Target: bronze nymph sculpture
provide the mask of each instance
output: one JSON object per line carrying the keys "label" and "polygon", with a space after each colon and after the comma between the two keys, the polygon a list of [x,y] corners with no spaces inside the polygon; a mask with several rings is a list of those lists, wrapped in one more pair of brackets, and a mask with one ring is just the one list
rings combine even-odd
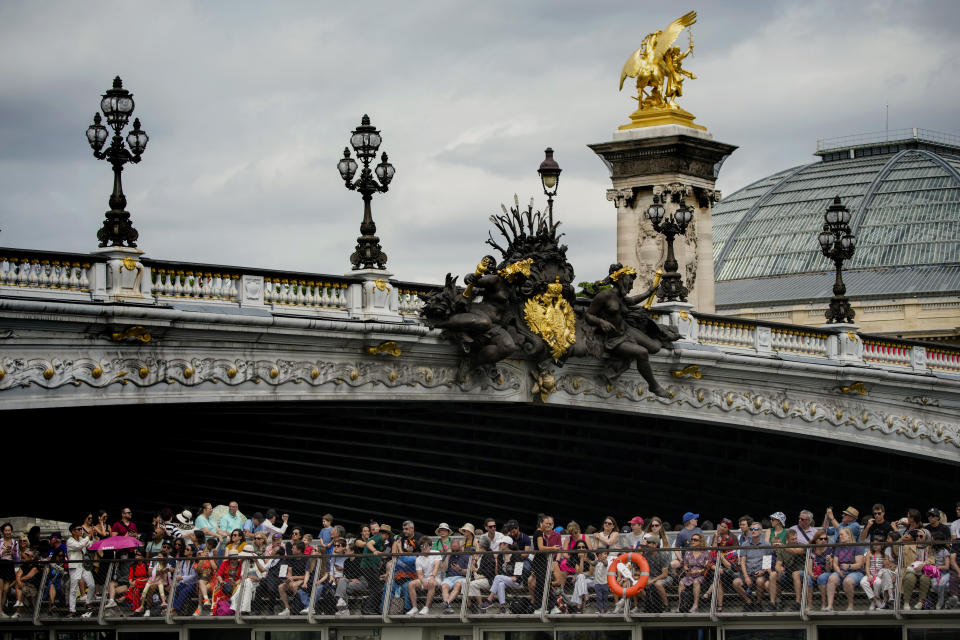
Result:
{"label": "bronze nymph sculpture", "polygon": [[603,348],[607,358],[603,375],[610,382],[618,377],[632,362],[636,362],[637,371],[648,384],[651,392],[664,398],[670,393],[655,380],[649,361],[649,355],[659,352],[663,348],[672,349],[672,343],[681,337],[672,328],[655,323],[642,304],[655,291],[655,287],[635,296],[628,296],[636,279],[636,270],[618,263],[610,266],[610,275],[602,281],[595,283],[595,290],[606,284],[613,284],[611,288],[603,289],[596,294],[584,315],[584,320],[602,335]]}

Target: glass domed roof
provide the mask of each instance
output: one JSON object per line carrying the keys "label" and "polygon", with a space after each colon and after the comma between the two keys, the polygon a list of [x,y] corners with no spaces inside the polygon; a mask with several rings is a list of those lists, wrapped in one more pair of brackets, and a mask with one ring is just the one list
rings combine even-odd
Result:
{"label": "glass domed roof", "polygon": [[[935,139],[922,130],[913,129],[910,136],[902,139],[820,147],[821,161],[784,170],[749,185],[716,204],[713,211],[714,255],[718,304],[734,302],[725,295],[743,287],[726,287],[721,283],[777,276],[831,272],[834,266],[821,254],[817,237],[823,223],[823,212],[836,195],[851,212],[851,227],[858,240],[853,258],[845,264],[845,270],[896,270],[928,266],[938,268],[951,266],[960,275],[960,140],[941,134]],[[800,299],[814,294],[786,290],[769,293],[765,299]],[[850,294],[875,295],[884,291],[855,291],[851,285]],[[882,286],[890,287],[889,277]]]}

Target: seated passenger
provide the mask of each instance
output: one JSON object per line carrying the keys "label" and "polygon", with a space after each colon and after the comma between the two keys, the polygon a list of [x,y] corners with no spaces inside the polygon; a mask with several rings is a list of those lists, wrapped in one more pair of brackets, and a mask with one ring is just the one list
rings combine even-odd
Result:
{"label": "seated passenger", "polygon": [[[669,575],[670,561],[670,552],[660,550],[661,540],[659,535],[649,533],[644,535],[642,553],[649,566],[649,574],[648,583],[641,592],[641,597],[647,602],[648,610],[658,611],[665,611],[668,606],[668,598],[666,590],[675,583],[675,579]],[[650,592],[655,592],[659,600],[659,606],[653,607],[650,598]]]}
{"label": "seated passenger", "polygon": [[441,562],[441,556],[431,551],[431,541],[426,537],[422,537],[420,545],[420,550],[424,555],[417,556],[415,563],[417,578],[407,583],[411,608],[407,611],[407,615],[413,615],[418,613],[417,604],[417,591],[426,591],[426,598],[423,608],[419,610],[419,614],[424,615],[428,614],[431,602],[438,583],[438,579]]}
{"label": "seated passenger", "polygon": [[22,563],[16,569],[14,584],[16,596],[12,618],[20,618],[23,612],[32,612],[34,606],[41,587],[42,570],[36,560],[36,554],[32,548],[26,546],[21,549],[20,555]]}
{"label": "seated passenger", "polygon": [[[775,609],[776,597],[777,576],[774,566],[775,555],[772,549],[754,549],[750,547],[764,546],[763,530],[759,522],[754,522],[749,527],[750,539],[740,546],[739,555],[739,562],[741,575],[734,580],[733,584],[734,588],[747,604],[748,608],[760,608],[763,604],[763,594],[765,590],[769,592],[769,610]],[[747,588],[753,588],[753,596],[747,594]]]}
{"label": "seated passenger", "polygon": [[361,556],[357,554],[362,554],[365,546],[364,540],[358,539],[351,545],[341,548],[335,547],[334,554],[346,552],[348,556],[342,566],[343,576],[336,585],[336,614],[345,615],[349,613],[347,598],[358,593],[363,593],[369,590],[371,583],[363,572]]}
{"label": "seated passenger", "polygon": [[278,594],[284,608],[278,615],[283,616],[291,616],[290,596],[296,595],[301,587],[307,581],[307,560],[303,553],[304,545],[301,540],[291,546],[292,552],[281,564],[280,575],[281,581],[278,587]]}
{"label": "seated passenger", "polygon": [[[827,609],[832,611],[837,587],[841,584],[847,599],[847,611],[854,611],[854,586],[859,585],[864,576],[862,571],[863,563],[863,551],[861,547],[838,546],[833,550],[832,565],[832,571],[827,581]],[[838,535],[838,543],[842,545],[855,542],[854,531],[851,527],[840,527]]]}
{"label": "seated passenger", "polygon": [[795,601],[792,608],[797,611],[801,608],[802,600],[802,583],[804,572],[805,550],[797,546],[797,531],[789,528],[786,532],[786,543],[775,550],[776,558],[776,569],[778,577],[779,587],[784,588],[792,584],[795,596]]}
{"label": "seated passenger", "polygon": [[894,593],[895,565],[889,560],[884,551],[884,538],[880,533],[870,540],[870,548],[864,555],[864,575],[859,584],[871,601],[869,610],[892,608],[894,604]]}
{"label": "seated passenger", "polygon": [[589,552],[586,542],[582,540],[577,542],[573,556],[577,572],[575,576],[573,593],[571,599],[576,613],[583,613],[583,605],[588,596],[591,589],[595,590],[598,613],[604,613],[606,609],[606,600],[609,594],[606,583],[606,553],[598,550],[596,554]]}
{"label": "seated passenger", "polygon": [[452,539],[450,543],[450,554],[444,563],[443,578],[441,585],[442,598],[444,603],[444,614],[453,614],[452,603],[461,591],[465,581],[466,574],[470,559],[468,555],[462,552],[460,540]]}
{"label": "seated passenger", "polygon": [[[816,586],[820,592],[821,606],[821,611],[833,611],[828,609],[826,589],[831,572],[833,551],[828,545],[828,535],[821,530],[817,530],[812,536],[813,548],[810,553],[810,559],[806,570],[808,583],[810,587]],[[808,589],[808,608],[812,608],[812,589]]]}
{"label": "seated passenger", "polygon": [[697,612],[703,584],[706,576],[711,566],[710,557],[710,552],[705,549],[704,534],[696,533],[690,539],[690,547],[682,554],[682,564],[678,589],[678,614],[682,609],[682,595],[685,589],[692,587],[693,595],[692,605],[689,610],[690,614]]}
{"label": "seated passenger", "polygon": [[188,543],[185,548],[182,556],[175,561],[173,596],[173,612],[179,615],[182,608],[189,598],[197,593],[197,573],[195,568],[194,551],[194,544]]}
{"label": "seated passenger", "polygon": [[213,559],[218,542],[216,538],[206,539],[206,543],[199,553],[196,561],[194,565],[197,576],[197,585],[199,593],[198,605],[193,615],[200,615],[202,608],[210,608],[210,583],[214,578],[218,568],[217,562]]}
{"label": "seated passenger", "polygon": [[481,608],[484,612],[492,606],[495,598],[499,601],[499,613],[507,613],[506,596],[506,589],[515,588],[521,585],[520,577],[523,569],[522,560],[519,554],[515,553],[516,549],[513,539],[509,536],[503,536],[500,540],[500,553],[497,560],[498,572],[494,577],[490,589],[490,595],[481,603]]}
{"label": "seated passenger", "polygon": [[[917,528],[906,531],[901,538],[901,542],[915,544],[906,544],[902,547],[903,559],[903,574],[901,578],[901,592],[903,596],[903,610],[908,611],[912,608],[921,608],[929,592],[931,585],[931,579],[924,567],[933,563],[932,555],[927,544],[916,544],[916,542],[925,543],[929,542],[927,530]],[[916,588],[918,596],[916,603],[911,606],[912,595]]]}
{"label": "seated passenger", "polygon": [[243,614],[250,614],[253,598],[260,583],[265,577],[267,570],[262,560],[256,556],[254,545],[246,544],[239,553],[239,560],[241,564],[242,581],[234,591],[230,598],[231,608]]}

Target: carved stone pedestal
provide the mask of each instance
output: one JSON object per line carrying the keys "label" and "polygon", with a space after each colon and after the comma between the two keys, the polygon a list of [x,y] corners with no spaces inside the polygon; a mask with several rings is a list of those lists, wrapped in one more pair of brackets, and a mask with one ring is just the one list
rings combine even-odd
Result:
{"label": "carved stone pedestal", "polygon": [[[715,311],[711,208],[720,196],[714,187],[722,162],[738,147],[716,141],[709,132],[681,125],[663,125],[615,131],[612,141],[589,145],[609,169],[613,186],[607,193],[607,199],[613,201],[617,209],[617,261],[636,269],[639,275],[635,290],[641,290],[650,285],[655,270],[663,264],[666,254],[666,244],[663,236],[654,231],[646,213],[655,196],[664,186],[679,185],[685,187],[688,194],[684,202],[694,210],[694,216],[684,236],[678,236],[675,241],[675,250],[683,281],[690,291],[688,300],[699,311],[711,314]],[[668,206],[667,213],[672,213],[676,205]]]}
{"label": "carved stone pedestal", "polygon": [[832,323],[823,325],[820,327],[834,333],[830,338],[827,345],[828,357],[847,363],[863,363],[863,343],[858,334],[859,326],[854,324],[846,323]]}
{"label": "carved stone pedestal", "polygon": [[90,253],[94,256],[107,258],[105,263],[98,262],[93,265],[90,287],[93,299],[97,301],[117,301],[137,303],[152,303],[154,299],[151,293],[151,280],[150,269],[142,264],[140,258],[144,252],[140,249],[128,247],[109,247],[96,249]]}
{"label": "carved stone pedestal", "polygon": [[651,312],[659,314],[658,323],[670,325],[682,336],[678,343],[697,343],[699,339],[699,329],[697,320],[690,312],[694,309],[694,304],[678,302],[665,302],[652,305]]}
{"label": "carved stone pedestal", "polygon": [[344,275],[351,277],[359,277],[363,282],[350,285],[346,293],[347,307],[350,317],[368,320],[385,321],[400,321],[398,290],[389,280],[393,274],[385,270],[375,269],[363,269],[351,271]]}

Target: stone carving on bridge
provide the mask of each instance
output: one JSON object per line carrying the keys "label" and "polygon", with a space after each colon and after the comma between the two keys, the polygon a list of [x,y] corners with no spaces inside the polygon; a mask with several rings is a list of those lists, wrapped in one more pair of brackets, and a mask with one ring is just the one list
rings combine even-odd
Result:
{"label": "stone carving on bridge", "polygon": [[805,423],[825,423],[833,427],[875,432],[888,436],[924,440],[960,449],[960,424],[931,421],[914,416],[879,412],[868,409],[865,403],[827,403],[809,396],[778,394],[770,395],[704,386],[674,385],[668,397],[657,398],[646,392],[643,386],[625,376],[616,384],[607,384],[587,376],[573,374],[559,376],[555,382],[557,390],[574,397],[600,399],[605,405],[610,401],[655,402],[665,405],[685,406],[701,411],[773,417],[781,420]]}
{"label": "stone carving on bridge", "polygon": [[493,255],[484,256],[474,272],[465,276],[466,289],[457,288],[457,278],[447,273],[444,290],[420,296],[425,302],[420,314],[429,326],[443,330],[445,337],[459,345],[465,355],[461,362],[459,379],[466,380],[477,369],[492,380],[498,376],[497,363],[509,357],[531,361],[543,373],[552,363],[560,367],[572,355],[603,360],[603,378],[611,383],[634,362],[653,393],[664,397],[670,393],[655,380],[647,357],[681,337],[669,327],[658,326],[641,306],[651,292],[629,297],[636,271],[615,264],[606,278],[594,284],[589,310],[584,304],[575,309],[574,270],[566,257],[566,249],[550,212],[534,211],[532,201],[522,212],[515,195],[514,207],[490,219],[507,243],[503,248],[491,234],[486,242],[502,255],[499,263]]}
{"label": "stone carving on bridge", "polygon": [[290,383],[317,386],[329,384],[350,386],[421,387],[427,389],[447,388],[466,392],[477,391],[518,391],[521,387],[522,372],[511,366],[502,367],[496,380],[483,378],[458,381],[456,368],[449,367],[362,361],[336,362],[317,360],[262,360],[210,358],[191,358],[120,357],[103,354],[102,357],[67,359],[58,358],[42,359],[3,358],[0,362],[0,391],[17,387],[37,386],[48,389],[86,385],[93,388],[132,384],[141,387],[176,384],[193,387],[204,383],[224,383],[230,386],[251,382],[255,384],[265,383],[274,386]]}

